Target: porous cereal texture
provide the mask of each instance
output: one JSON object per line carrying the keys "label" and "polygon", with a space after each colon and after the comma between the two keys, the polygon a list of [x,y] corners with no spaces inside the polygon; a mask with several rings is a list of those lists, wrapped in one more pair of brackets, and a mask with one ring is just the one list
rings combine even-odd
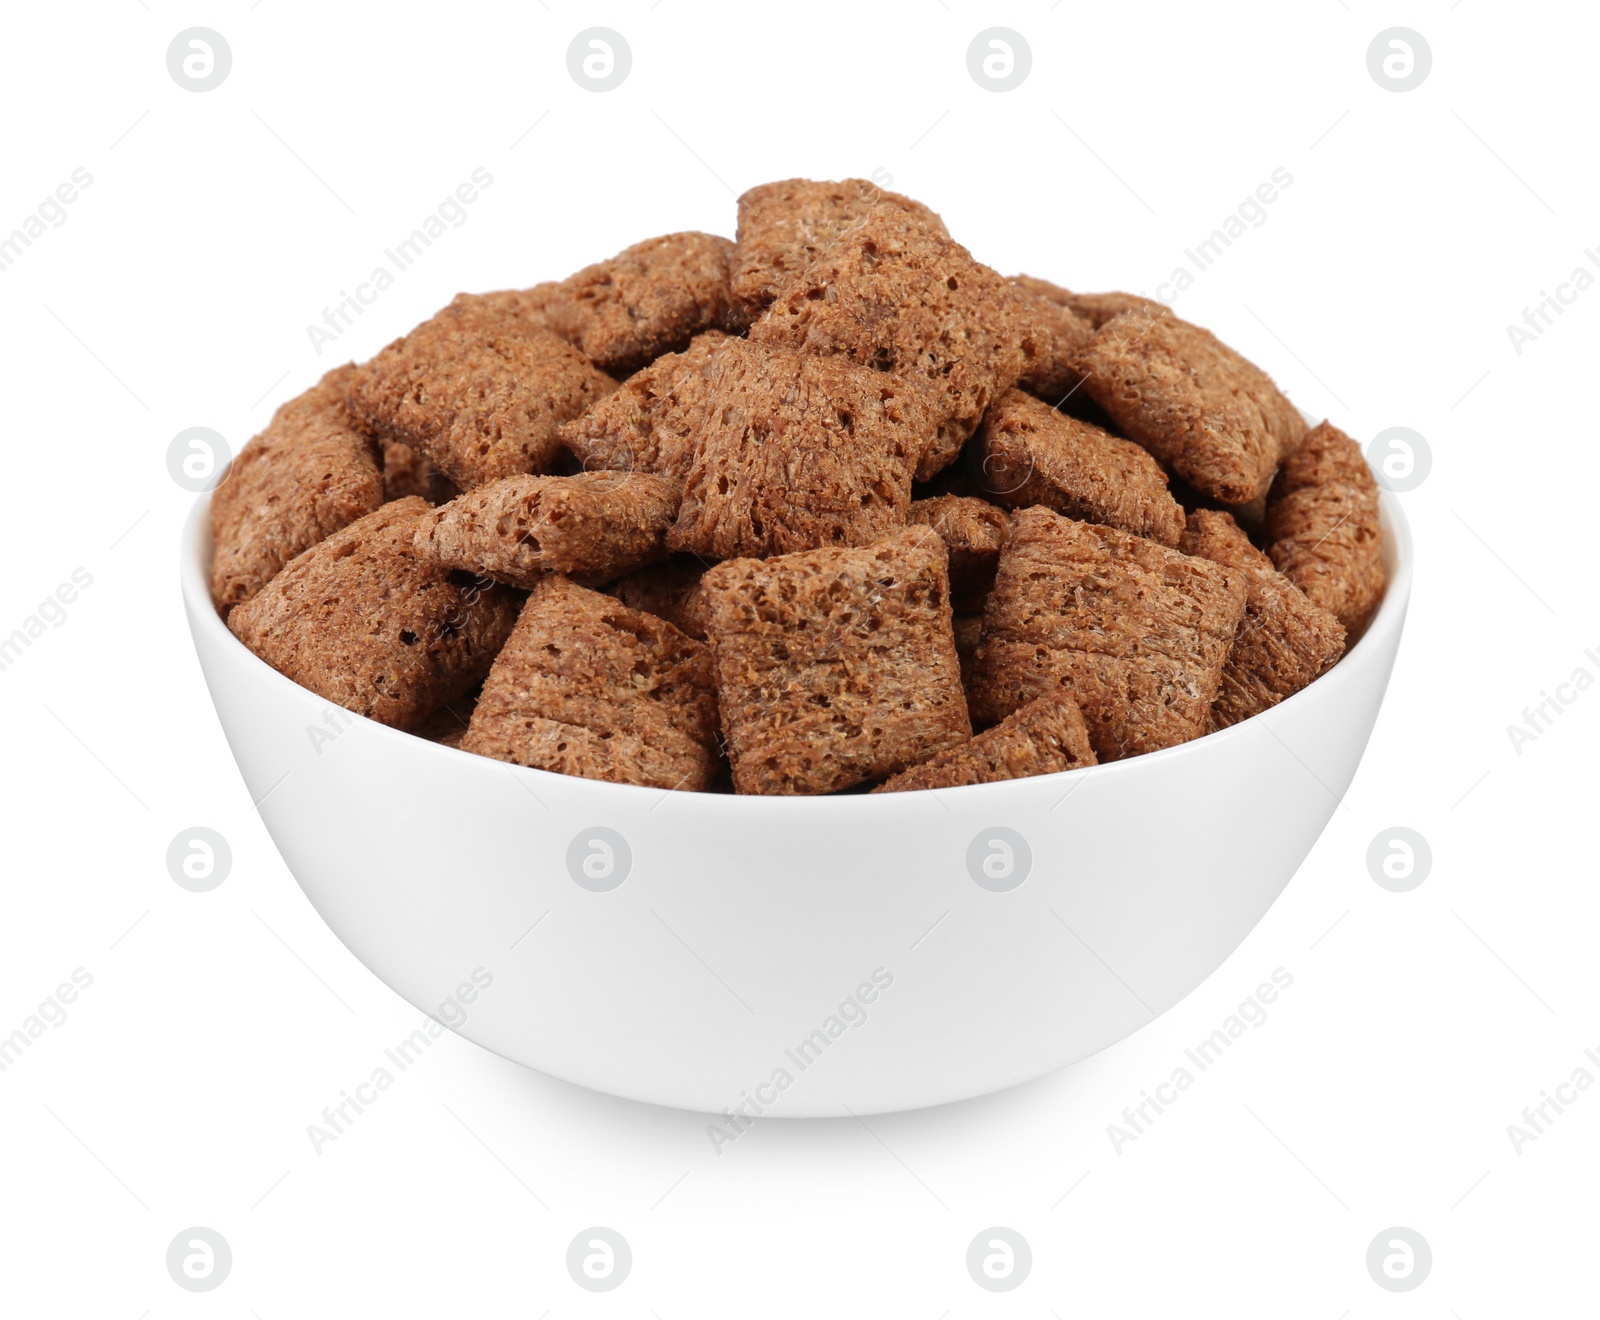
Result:
{"label": "porous cereal texture", "polygon": [[560,428],[561,439],[585,471],[612,470],[647,472],[684,478],[693,459],[704,410],[707,374],[718,349],[729,337],[721,331],[709,330],[697,335],[683,352],[664,354],[629,377],[618,389]]}
{"label": "porous cereal texture", "polygon": [[752,343],[834,356],[916,383],[927,396],[933,431],[916,467],[917,480],[927,480],[954,459],[993,399],[1016,382],[1028,357],[1029,316],[1021,294],[993,270],[974,261],[967,250],[921,218],[893,205],[875,205],[847,234],[825,250],[781,294],[749,331]]}
{"label": "porous cereal texture", "polygon": [[409,497],[383,505],[299,555],[260,592],[229,615],[228,626],[251,651],[294,682],[351,711],[401,729],[414,729],[440,706],[466,694],[482,680],[515,623],[519,600],[515,592],[416,560],[411,549],[416,526],[430,508],[421,498]]}
{"label": "porous cereal texture", "polygon": [[1119,527],[1170,546],[1176,545],[1184,524],[1184,512],[1169,490],[1165,474],[1146,449],[1063,412],[1017,389],[1005,393],[989,410],[974,441],[975,470],[989,497],[1013,509],[1041,504],[1073,518]]}
{"label": "porous cereal texture", "polygon": [[773,555],[820,547],[867,544],[905,525],[913,469],[928,429],[920,394],[895,376],[854,365],[846,359],[775,350],[734,338],[719,349],[708,372],[705,412],[677,520],[667,540],[671,548],[713,559]]}
{"label": "porous cereal texture", "polygon": [[553,571],[586,585],[600,585],[667,556],[665,535],[676,516],[682,486],[670,478],[638,473],[594,472],[567,476],[512,476],[476,488],[425,515],[417,530],[413,547],[419,559],[479,574],[516,587],[532,588]]}
{"label": "porous cereal texture", "polygon": [[636,371],[664,352],[685,348],[699,332],[723,325],[729,309],[729,266],[734,246],[730,240],[704,233],[684,232],[658,237],[630,246],[612,258],[584,268],[549,290],[540,309],[546,323],[603,370],[617,375]]}
{"label": "porous cereal texture", "polygon": [[211,518],[215,549],[209,581],[214,605],[224,614],[259,591],[287,563],[298,554],[378,507],[385,500],[372,437],[357,428],[343,406],[343,385],[353,368],[347,365],[333,369],[307,391],[279,407],[267,427],[241,450],[211,498]]}
{"label": "porous cereal texture", "polygon": [[1082,768],[1097,763],[1080,710],[1071,697],[1057,691],[1031,701],[988,730],[893,777],[872,791],[876,793],[945,788],[1003,781]]}
{"label": "porous cereal texture", "polygon": [[971,733],[952,634],[945,546],[932,529],[914,526],[869,546],[803,552],[766,560],[734,559],[707,571],[702,581],[707,632],[713,648],[717,686],[736,793],[811,794],[832,792],[899,771],[968,739]]}
{"label": "porous cereal texture", "polygon": [[1354,641],[1366,628],[1386,589],[1386,571],[1383,565],[1378,486],[1357,442],[1325,420],[1315,428],[1285,463],[1274,484],[1268,502],[1265,533],[1274,565],[1314,602],[1336,615]]}
{"label": "porous cereal texture", "polygon": [[663,789],[704,790],[719,772],[717,716],[709,649],[658,617],[625,607],[615,599],[553,575],[533,588],[511,635],[484,684],[461,749],[516,764],[564,774]]}
{"label": "porous cereal texture", "polygon": [[1036,697],[1064,690],[1081,708],[1095,753],[1104,762],[1179,744],[1204,734],[1225,662],[1246,607],[1246,578],[1243,572],[1184,554],[1119,529],[1071,520],[1038,506],[1017,512],[988,603],[973,678],[974,716],[982,723],[1000,720]]}
{"label": "porous cereal texture", "polygon": [[1212,727],[1223,728],[1260,713],[1308,685],[1335,664],[1344,651],[1345,630],[1333,614],[1312,602],[1257,549],[1229,515],[1220,511],[1200,510],[1189,515],[1180,550],[1242,571],[1246,577],[1246,611],[1222,672],[1219,691],[1212,708]]}
{"label": "porous cereal texture", "polygon": [[1140,444],[1206,496],[1232,504],[1247,503],[1265,492],[1280,462],[1305,436],[1305,424],[1294,407],[1265,373],[1206,331],[1165,312],[1153,316],[1135,310],[1105,322],[1078,356],[1078,365],[1086,379],[1083,388],[1105,410],[1121,433]]}
{"label": "porous cereal texture", "polygon": [[556,335],[482,298],[461,294],[447,307],[353,371],[346,389],[346,402],[359,421],[385,438],[408,444],[464,491],[511,474],[545,472],[560,450],[558,427],[616,388],[616,383]]}
{"label": "porous cereal texture", "polygon": [[733,327],[747,328],[819,254],[860,224],[874,205],[890,205],[917,217],[941,233],[947,232],[938,216],[924,205],[862,179],[848,179],[836,182],[793,179],[758,185],[738,198],[737,244],[731,277]]}

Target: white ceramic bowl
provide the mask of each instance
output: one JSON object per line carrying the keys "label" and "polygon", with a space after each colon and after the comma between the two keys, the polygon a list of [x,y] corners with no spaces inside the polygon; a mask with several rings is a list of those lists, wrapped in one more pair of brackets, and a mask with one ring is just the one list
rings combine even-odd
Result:
{"label": "white ceramic bowl", "polygon": [[759,798],[648,790],[523,769],[440,746],[336,709],[248,653],[213,611],[206,585],[211,552],[207,498],[198,500],[183,537],[181,587],[202,671],[245,783],[287,865],[319,913],[352,952],[400,995],[483,1046],[537,1070],[619,1096],[714,1113],[742,1105],[775,1116],[862,1114],[925,1106],[991,1092],[1060,1068],[1125,1037],[1183,998],[1227,959],[1295,873],[1349,785],[1375,722],[1399,643],[1411,584],[1411,538],[1396,499],[1385,492],[1382,508],[1390,588],[1371,628],[1330,673],[1263,716],[1179,747],[1086,770],[937,792],[819,798]]}

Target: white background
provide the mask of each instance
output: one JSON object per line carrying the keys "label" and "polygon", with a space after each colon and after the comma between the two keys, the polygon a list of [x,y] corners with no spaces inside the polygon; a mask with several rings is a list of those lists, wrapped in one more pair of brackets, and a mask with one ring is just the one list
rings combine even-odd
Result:
{"label": "white background", "polygon": [[[1492,1316],[1592,1313],[1600,1087],[1517,1151],[1506,1128],[1600,1047],[1591,755],[1600,692],[1588,691],[1519,755],[1505,730],[1596,650],[1593,384],[1600,292],[1588,291],[1519,355],[1505,329],[1600,246],[1593,160],[1595,15],[1482,0],[1216,5],[906,3],[329,6],[283,0],[112,0],[91,6],[7,5],[0,58],[2,234],[81,165],[94,182],[0,280],[8,481],[0,635],[81,566],[94,583],[1,677],[6,821],[0,942],[0,1033],[16,1028],[79,966],[94,983],[0,1079],[0,1312],[22,1316],[799,1316]],[[1419,548],[1410,628],[1367,759],[1324,837],[1270,914],[1210,981],[1152,1026],[1085,1063],[1011,1092],[939,1110],[859,1121],[767,1121],[717,1156],[700,1117],[607,1098],[531,1073],[450,1036],[320,1155],[305,1130],[421,1018],[355,961],[314,916],[254,815],[204,692],[175,588],[177,530],[191,499],[166,474],[165,447],[186,426],[213,426],[236,448],[337,359],[366,356],[456,293],[553,279],[648,235],[692,227],[732,234],[736,193],[768,178],[872,174],[931,204],[981,261],[1086,288],[1154,286],[1280,165],[1294,183],[1177,305],[1271,370],[1297,402],[1362,438],[1409,425],[1431,442],[1432,473],[1404,499]],[[1269,1016],[1133,1144],[1114,1152],[1106,1130],[1277,966],[1295,977]],[[339,343],[317,357],[305,329],[480,165],[495,182]],[[232,1276],[214,1293],[181,1292],[163,1266],[168,1241],[189,1225],[212,1226],[233,1246]],[[581,1292],[563,1267],[567,1242],[595,1223],[629,1239],[634,1271],[615,1293]],[[992,1296],[966,1275],[967,1242],[995,1223],[1025,1235],[1036,1261],[1021,1289]],[[234,868],[214,893],[179,890],[163,864],[169,839],[200,823],[227,836]],[[1363,1262],[1375,1233],[1410,1226],[1433,1246],[1432,1276],[1408,1295],[1378,1289]],[[634,69],[613,93],[581,90],[564,65],[570,38],[597,23],[625,34]],[[1034,68],[1015,92],[985,92],[966,73],[968,41],[995,23],[1026,36]],[[1367,844],[1394,824],[1422,831],[1435,858],[1422,887],[1394,895],[1368,877]],[[1435,63],[1419,89],[1395,95],[1367,74],[1367,44],[1394,24],[1423,32]],[[166,46],[192,24],[224,34],[234,68],[217,90],[195,95],[168,76]]]}

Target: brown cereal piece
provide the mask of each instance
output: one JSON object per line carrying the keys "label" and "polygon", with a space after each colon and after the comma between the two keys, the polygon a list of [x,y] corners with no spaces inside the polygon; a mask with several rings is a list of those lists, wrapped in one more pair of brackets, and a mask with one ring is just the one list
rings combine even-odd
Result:
{"label": "brown cereal piece", "polygon": [[1072,521],[1038,505],[1018,512],[987,606],[973,680],[974,714],[982,722],[998,720],[1044,693],[1065,690],[1082,709],[1093,748],[1103,762],[1183,743],[1204,733],[1226,659],[1245,609],[1247,577],[1240,571],[1186,555],[1120,529]]}
{"label": "brown cereal piece", "polygon": [[792,179],[758,185],[738,198],[737,245],[730,280],[733,302],[730,328],[747,328],[821,253],[862,221],[874,205],[884,204],[916,216],[941,233],[947,232],[938,216],[923,204],[896,193],[884,191],[868,180],[850,179],[835,182]]}
{"label": "brown cereal piece", "polygon": [[512,476],[473,489],[423,517],[415,533],[414,550],[418,559],[486,576],[515,587],[532,588],[553,571],[586,585],[599,585],[666,556],[665,535],[677,514],[681,485],[670,478],[641,473],[593,472],[567,476]]}
{"label": "brown cereal piece", "polygon": [[692,461],[706,393],[706,377],[717,350],[729,337],[721,331],[709,330],[697,335],[683,352],[664,354],[628,378],[618,389],[560,428],[561,440],[586,471],[602,469],[659,473],[683,478]]}
{"label": "brown cereal piece", "polygon": [[945,495],[911,501],[907,517],[908,525],[926,525],[938,532],[948,548],[952,609],[958,613],[981,613],[983,601],[992,586],[1001,551],[1009,534],[1010,518],[1007,511],[982,499],[952,495]]}
{"label": "brown cereal piece", "polygon": [[1059,411],[1020,390],[1010,390],[991,406],[975,439],[974,457],[990,497],[1012,508],[1043,505],[1074,518],[1119,527],[1169,546],[1176,545],[1184,525],[1184,512],[1169,491],[1166,477],[1154,459],[1140,446]]}
{"label": "brown cereal piece", "polygon": [[1262,712],[1308,685],[1335,664],[1344,650],[1345,629],[1331,613],[1310,601],[1296,586],[1274,568],[1270,559],[1255,546],[1227,513],[1203,509],[1189,514],[1180,550],[1242,571],[1246,576],[1246,612],[1223,670],[1219,692],[1211,712],[1212,727],[1223,728]]}
{"label": "brown cereal piece", "polygon": [[346,365],[328,372],[316,385],[278,408],[265,430],[245,445],[212,495],[210,512],[215,546],[210,582],[213,603],[224,614],[259,591],[290,559],[376,508],[384,501],[384,489],[370,436],[358,429],[342,405],[343,385],[354,368]]}
{"label": "brown cereal piece", "polygon": [[460,493],[459,488],[417,451],[400,441],[386,439],[382,441],[382,468],[385,500],[391,501],[414,495],[425,499],[431,504],[446,503]]}
{"label": "brown cereal piece", "polygon": [[661,353],[686,347],[694,335],[723,323],[729,306],[729,267],[734,245],[727,239],[695,231],[667,235],[635,244],[610,259],[587,267],[554,286],[541,309],[547,324],[605,371],[624,375],[648,364]]}
{"label": "brown cereal piece", "polygon": [[509,475],[546,470],[559,451],[558,426],[616,388],[616,384],[558,336],[481,298],[460,294],[450,305],[354,371],[345,394],[352,413],[384,437],[403,442],[429,460],[463,490]]}
{"label": "brown cereal piece", "polygon": [[954,459],[993,399],[1017,381],[1028,355],[1030,320],[1021,293],[937,228],[896,206],[877,205],[789,285],[750,331],[750,340],[764,345],[830,355],[903,377],[926,392],[932,426],[930,439],[917,464],[916,479],[927,480]]}
{"label": "brown cereal piece", "polygon": [[1250,573],[1259,571],[1276,572],[1270,558],[1254,545],[1235,519],[1225,511],[1206,508],[1188,512],[1184,530],[1178,546],[1183,553],[1202,557]]}
{"label": "brown cereal piece", "polygon": [[868,546],[820,549],[764,560],[740,559],[718,564],[704,576],[705,615],[736,793],[823,794],[899,771],[971,736],[952,633],[945,546],[930,528],[913,527]]}
{"label": "brown cereal piece", "polygon": [[1003,781],[1071,770],[1097,764],[1080,710],[1069,695],[1055,691],[1031,701],[988,730],[893,777],[872,791],[878,793],[944,788]]}
{"label": "brown cereal piece", "polygon": [[667,789],[705,790],[718,772],[717,712],[709,649],[656,616],[629,609],[612,598],[552,575],[533,589],[513,632],[485,682],[461,749],[516,764],[581,777]]}
{"label": "brown cereal piece", "polygon": [[1081,353],[1078,364],[1086,378],[1084,388],[1109,414],[1123,434],[1139,443],[1205,495],[1232,504],[1244,504],[1265,492],[1279,463],[1303,438],[1306,424],[1266,374],[1207,331],[1167,314],[1152,318],[1133,311],[1104,323]]}
{"label": "brown cereal piece", "polygon": [[260,592],[229,615],[228,626],[251,651],[294,682],[351,711],[401,729],[415,728],[441,705],[463,696],[482,680],[515,622],[519,597],[499,585],[475,582],[414,558],[410,549],[418,522],[430,509],[421,498],[409,497],[383,505],[299,555]]}
{"label": "brown cereal piece", "polygon": [[913,470],[928,431],[921,395],[896,376],[857,366],[845,359],[776,350],[733,338],[718,350],[709,371],[704,416],[677,521],[668,538],[669,547],[714,559],[781,554],[823,546],[866,544],[904,526]]}
{"label": "brown cereal piece", "polygon": [[1075,364],[1078,356],[1094,333],[1094,327],[1037,287],[1045,282],[1022,276],[1008,281],[1018,292],[1027,310],[1029,328],[1023,339],[1027,357],[1017,385],[1056,407],[1078,391],[1084,379]]}
{"label": "brown cereal piece", "polygon": [[457,700],[443,704],[431,715],[411,731],[417,736],[442,745],[459,749],[467,731],[476,702],[476,694],[470,694]]}
{"label": "brown cereal piece", "polygon": [[1383,565],[1378,486],[1356,441],[1324,420],[1286,460],[1269,495],[1265,533],[1274,565],[1314,602],[1338,616],[1353,641],[1365,629],[1384,594],[1387,574]]}
{"label": "brown cereal piece", "polygon": [[677,555],[661,563],[648,566],[617,580],[610,585],[608,592],[627,606],[665,619],[687,635],[701,641],[706,640],[703,612],[704,598],[699,585],[707,565],[693,556]]}

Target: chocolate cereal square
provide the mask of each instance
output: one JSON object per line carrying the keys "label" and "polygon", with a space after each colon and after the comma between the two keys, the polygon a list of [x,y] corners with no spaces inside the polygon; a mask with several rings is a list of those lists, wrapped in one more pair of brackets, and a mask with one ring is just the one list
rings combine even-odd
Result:
{"label": "chocolate cereal square", "polygon": [[1265,373],[1206,331],[1166,313],[1154,317],[1135,310],[1102,324],[1080,355],[1077,364],[1086,378],[1083,387],[1129,439],[1135,440],[1206,496],[1231,504],[1245,504],[1265,492],[1280,462],[1305,436],[1305,424],[1294,407]]}
{"label": "chocolate cereal square", "polygon": [[702,582],[707,632],[713,648],[718,693],[736,793],[813,794],[832,792],[898,771],[969,739],[971,732],[952,635],[945,547],[935,532],[915,526],[869,546],[809,551],[764,560],[734,559],[708,570]]}
{"label": "chocolate cereal square", "polygon": [[707,375],[718,348],[729,339],[723,331],[709,330],[697,335],[683,352],[664,354],[626,379],[618,389],[560,428],[560,438],[584,470],[611,470],[649,472],[684,478],[693,458],[705,400]]}
{"label": "chocolate cereal square", "polygon": [[908,509],[907,524],[930,526],[945,542],[949,555],[952,608],[956,614],[981,613],[984,600],[992,586],[1000,555],[1010,531],[1010,516],[1005,509],[971,496],[943,495],[912,501]]}
{"label": "chocolate cereal square", "polygon": [[1317,605],[1272,566],[1272,561],[1256,547],[1228,514],[1210,509],[1191,512],[1179,548],[1184,552],[1243,571],[1246,578],[1246,612],[1223,670],[1219,692],[1212,708],[1212,727],[1224,728],[1262,712],[1308,685],[1335,664],[1344,650],[1345,629],[1334,615]]}
{"label": "chocolate cereal square", "polygon": [[734,245],[727,239],[696,231],[661,236],[632,246],[610,259],[587,267],[558,284],[541,307],[544,319],[552,329],[584,353],[595,365],[612,374],[626,374],[644,366],[662,353],[686,347],[694,335],[724,323],[729,305],[729,265]]}
{"label": "chocolate cereal square", "polygon": [[1029,319],[1021,295],[994,271],[974,261],[966,249],[926,221],[895,206],[879,204],[812,263],[782,293],[750,331],[751,342],[840,358],[898,376],[926,392],[933,431],[917,465],[916,479],[926,481],[955,458],[992,400],[1014,383],[1025,366]]}
{"label": "chocolate cereal square", "polygon": [[511,474],[546,471],[560,449],[557,427],[615,389],[617,384],[561,339],[529,321],[474,295],[460,295],[447,307],[355,370],[347,386],[346,400],[355,417],[387,439],[399,440],[421,454],[464,491]]}
{"label": "chocolate cereal square", "polygon": [[1229,650],[1246,607],[1246,579],[1243,572],[1184,554],[1123,530],[1071,520],[1038,506],[1017,513],[985,612],[983,634],[973,674],[974,714],[983,723],[999,720],[1041,695],[1064,690],[1081,708],[1098,759],[1110,761],[1182,743],[1204,734]]}
{"label": "chocolate cereal square", "polygon": [[403,730],[415,728],[440,706],[464,696],[482,680],[517,619],[518,597],[507,589],[418,561],[410,551],[416,527],[430,507],[419,497],[409,497],[380,507],[296,557],[261,592],[231,612],[227,625],[251,651],[294,682],[351,711]]}
{"label": "chocolate cereal square", "polygon": [[893,777],[872,791],[878,793],[944,788],[1003,781],[1071,770],[1097,764],[1080,710],[1070,696],[1057,691],[1031,701],[988,730]]}
{"label": "chocolate cereal square", "polygon": [[1265,535],[1274,565],[1314,602],[1336,615],[1353,641],[1364,631],[1384,594],[1387,579],[1382,556],[1378,486],[1357,442],[1325,420],[1314,429],[1284,464],[1272,488],[1267,507]]}
{"label": "chocolate cereal square", "polygon": [[346,364],[327,373],[315,386],[278,408],[265,430],[243,447],[212,496],[210,513],[215,547],[210,582],[213,602],[222,615],[254,595],[286,564],[303,551],[383,504],[385,483],[379,471],[373,438],[355,425],[343,406],[344,383],[355,368]]}
{"label": "chocolate cereal square", "polygon": [[672,479],[648,474],[596,472],[566,476],[512,476],[473,489],[423,517],[415,533],[414,551],[419,559],[489,577],[512,586],[531,589],[552,571],[588,585],[599,585],[667,556],[665,535],[676,516],[682,486]]}
{"label": "chocolate cereal square", "polygon": [[747,328],[821,253],[862,221],[874,205],[894,206],[917,217],[941,233],[947,233],[939,216],[922,204],[863,179],[823,181],[792,179],[759,185],[738,198],[737,244],[731,275],[734,327]]}
{"label": "chocolate cereal square", "polygon": [[1064,413],[1017,389],[1004,394],[987,412],[975,440],[971,456],[981,485],[992,499],[1013,509],[1040,504],[1073,518],[1115,526],[1169,546],[1176,545],[1184,525],[1184,512],[1168,489],[1167,478],[1151,455],[1138,445]]}
{"label": "chocolate cereal square", "polygon": [[461,749],[519,765],[593,779],[665,789],[704,790],[718,772],[717,713],[709,649],[657,617],[626,608],[616,600],[553,575],[534,588],[478,699]]}
{"label": "chocolate cereal square", "polygon": [[905,526],[913,469],[928,431],[920,394],[895,376],[854,365],[846,359],[770,349],[735,338],[719,348],[708,374],[704,415],[677,520],[667,540],[670,548],[714,559],[782,554],[825,546],[864,545]]}

